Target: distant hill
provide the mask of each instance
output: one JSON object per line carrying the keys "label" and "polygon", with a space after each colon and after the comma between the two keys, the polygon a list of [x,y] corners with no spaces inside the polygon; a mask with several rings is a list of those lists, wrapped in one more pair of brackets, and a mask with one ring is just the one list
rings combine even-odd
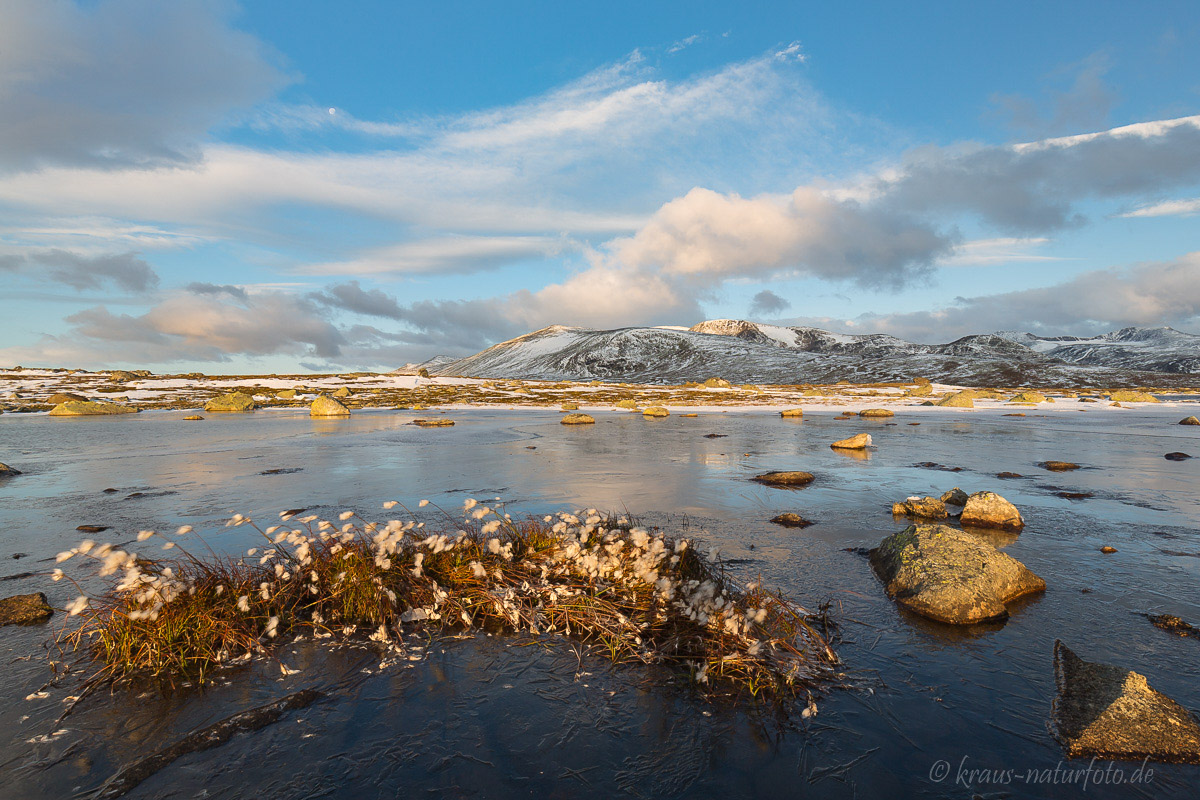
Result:
{"label": "distant hill", "polygon": [[647,383],[679,383],[717,376],[739,383],[807,383],[904,381],[917,377],[968,385],[1048,385],[1185,384],[1200,373],[1200,336],[1165,328],[1127,328],[1098,337],[1041,337],[1027,333],[1005,332],[967,336],[942,345],[915,344],[889,335],[844,335],[808,327],[783,327],[738,320],[709,320],[687,329],[636,327],[604,331],[554,325],[493,346],[477,354],[459,359],[437,358],[409,369],[424,367],[432,374],[493,378],[561,380],[602,380]]}

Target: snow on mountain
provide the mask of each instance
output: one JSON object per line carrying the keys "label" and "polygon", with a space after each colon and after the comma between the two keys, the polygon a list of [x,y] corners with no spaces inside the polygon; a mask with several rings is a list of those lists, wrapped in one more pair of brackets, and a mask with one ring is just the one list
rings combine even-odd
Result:
{"label": "snow on mountain", "polygon": [[889,335],[844,335],[807,327],[783,327],[738,320],[710,320],[686,329],[671,327],[640,327],[603,331],[553,325],[496,345],[468,358],[423,365],[434,374],[494,378],[565,380],[599,379],[648,383],[678,383],[718,376],[740,383],[823,383],[845,380],[857,382],[909,380],[918,376],[940,381],[977,385],[1147,383],[1200,372],[1200,336],[1163,328],[1129,328],[1096,337],[1043,337],[1015,332],[975,335],[938,345],[915,344]]}

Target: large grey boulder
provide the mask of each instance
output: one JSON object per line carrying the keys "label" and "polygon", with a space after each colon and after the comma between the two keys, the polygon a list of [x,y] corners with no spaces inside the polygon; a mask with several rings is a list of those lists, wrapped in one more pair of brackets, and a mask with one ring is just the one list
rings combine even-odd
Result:
{"label": "large grey boulder", "polygon": [[53,614],[53,610],[48,604],[46,596],[40,592],[30,594],[18,595],[0,599],[0,627],[12,624],[29,624],[43,621],[47,619]]}
{"label": "large grey boulder", "polygon": [[48,412],[50,416],[75,416],[108,415],[136,413],[139,409],[115,403],[103,401],[69,401],[58,404]]}
{"label": "large grey boulder", "polygon": [[974,493],[967,498],[960,520],[961,524],[968,526],[1008,530],[1019,530],[1024,527],[1023,519],[1014,505],[996,493],[985,491]]}
{"label": "large grey boulder", "polygon": [[1200,726],[1187,710],[1168,697],[1151,688],[1143,675],[1117,666],[1085,661],[1058,640],[1053,647],[1057,694],[1052,710],[1053,731],[1070,756],[1200,763]]}
{"label": "large grey boulder", "polygon": [[1045,590],[1045,582],[1021,563],[975,535],[943,525],[914,525],[883,540],[878,547],[870,551],[870,562],[889,594],[897,603],[922,616],[949,624],[968,624],[1007,618],[1006,604],[1019,597]]}

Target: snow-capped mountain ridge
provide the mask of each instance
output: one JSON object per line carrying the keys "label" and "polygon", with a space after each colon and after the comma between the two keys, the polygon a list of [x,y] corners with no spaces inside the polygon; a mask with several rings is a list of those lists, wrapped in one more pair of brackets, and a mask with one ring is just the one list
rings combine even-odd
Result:
{"label": "snow-capped mountain ridge", "polygon": [[1200,373],[1200,336],[1165,328],[1128,328],[1095,337],[1044,337],[1012,331],[967,336],[945,344],[917,344],[884,334],[853,335],[833,333],[816,328],[767,325],[743,320],[709,320],[687,329],[668,327],[641,327],[601,330],[554,325],[494,345],[478,354],[446,363],[439,360],[426,366],[434,374],[497,378],[565,380],[601,379],[653,383],[677,383],[719,376],[737,382],[774,383],[816,383],[844,379],[858,382],[904,380],[919,376],[935,380],[982,384],[1084,384],[1129,381],[1148,383],[1154,379]]}

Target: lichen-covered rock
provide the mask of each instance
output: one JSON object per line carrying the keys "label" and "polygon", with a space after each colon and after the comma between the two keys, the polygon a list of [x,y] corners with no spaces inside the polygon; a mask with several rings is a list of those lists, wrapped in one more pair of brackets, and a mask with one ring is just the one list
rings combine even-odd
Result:
{"label": "lichen-covered rock", "polygon": [[1005,618],[1008,614],[1006,603],[1025,595],[1045,591],[1045,582],[1014,558],[1000,551],[980,537],[945,525],[912,525],[905,530],[884,539],[869,555],[872,567],[883,582],[889,595],[899,604],[925,617],[950,624],[969,624]]}
{"label": "lichen-covered rock", "polygon": [[732,388],[732,384],[727,380],[717,377],[713,377],[708,379],[704,382],[703,386],[710,389],[717,388],[721,388],[725,389]]}
{"label": "lichen-covered rock", "polygon": [[1162,401],[1147,392],[1132,390],[1118,390],[1110,394],[1109,399],[1115,403],[1128,403],[1132,402],[1147,403],[1158,403]]}
{"label": "lichen-covered rock", "polygon": [[932,386],[928,383],[920,384],[906,391],[906,396],[917,397],[924,397],[929,396],[932,392]]}
{"label": "lichen-covered rock", "polygon": [[668,417],[670,412],[665,407],[659,406],[649,406],[642,411],[644,417]]}
{"label": "lichen-covered rock", "polygon": [[578,403],[571,401],[566,401],[561,404],[560,408],[564,411],[577,411],[579,407]]}
{"label": "lichen-covered rock", "polygon": [[324,394],[320,394],[313,401],[310,406],[310,417],[339,417],[350,416],[351,412],[348,408],[337,400]]}
{"label": "lichen-covered rock", "polygon": [[256,408],[256,403],[251,396],[241,392],[234,392],[213,398],[205,404],[204,410],[210,412],[233,413],[250,412]]}
{"label": "lichen-covered rock", "polygon": [[624,399],[617,402],[615,405],[618,408],[631,410],[635,410],[639,407],[637,401],[632,399]]}
{"label": "lichen-covered rock", "polygon": [[872,440],[870,435],[865,433],[861,433],[845,439],[833,442],[830,446],[833,449],[859,450],[864,449],[872,445]]}
{"label": "lichen-covered rock", "polygon": [[297,391],[294,389],[285,389],[279,391],[276,395],[277,398],[285,400],[291,400],[297,398]]}
{"label": "lichen-covered rock", "polygon": [[940,407],[963,408],[974,408],[973,394],[965,391],[948,395],[935,403],[935,405]]}
{"label": "lichen-covered rock", "polygon": [[0,463],[0,478],[15,476],[21,474],[21,472],[1,462]]}
{"label": "lichen-covered rock", "polygon": [[332,397],[337,398],[343,398],[352,396],[352,392],[349,387],[342,386],[332,393]]}
{"label": "lichen-covered rock", "polygon": [[592,416],[582,413],[571,413],[565,415],[560,419],[560,423],[564,425],[579,425],[594,424],[595,420]]}
{"label": "lichen-covered rock", "polygon": [[954,487],[943,494],[940,498],[943,503],[947,505],[964,506],[969,498],[966,492],[957,487]]}
{"label": "lichen-covered rock", "polygon": [[1180,421],[1178,424],[1183,425],[1200,425],[1200,419],[1193,415],[1194,416],[1189,416]]}
{"label": "lichen-covered rock", "polygon": [[136,413],[138,409],[116,403],[103,401],[85,401],[67,401],[56,406],[49,412],[49,416],[73,416],[110,415],[130,413]]}
{"label": "lichen-covered rock", "polygon": [[800,471],[772,471],[753,477],[754,481],[770,486],[779,487],[798,487],[807,485],[813,481],[814,477],[811,473]]}
{"label": "lichen-covered rock", "polygon": [[858,416],[866,418],[883,418],[894,417],[895,415],[892,410],[885,408],[870,408],[858,412]]}
{"label": "lichen-covered rock", "polygon": [[931,497],[920,497],[912,496],[901,502],[893,504],[892,513],[896,516],[907,516],[915,519],[930,520],[939,520],[946,519],[948,515],[944,501]]}
{"label": "lichen-covered rock", "polygon": [[989,491],[981,491],[970,495],[965,504],[960,520],[963,525],[1008,530],[1019,530],[1025,526],[1017,507],[999,495]]}
{"label": "lichen-covered rock", "polygon": [[138,376],[133,372],[121,370],[117,370],[110,373],[110,380],[113,382],[127,382],[135,380]]}
{"label": "lichen-covered rock", "polygon": [[417,419],[413,420],[413,424],[422,427],[447,427],[455,425],[454,420],[447,418],[435,418],[433,419]]}
{"label": "lichen-covered rock", "polygon": [[780,416],[786,418],[794,418],[803,417],[804,413],[803,409],[799,408],[784,409],[780,412]]}
{"label": "lichen-covered rock", "polygon": [[1170,698],[1154,690],[1143,675],[1114,665],[1085,661],[1058,640],[1053,647],[1057,692],[1052,709],[1053,731],[1070,757],[1095,757],[1106,759],[1152,760],[1174,762],[1200,763],[1200,726],[1188,711]]}
{"label": "lichen-covered rock", "polygon": [[0,599],[0,627],[12,624],[29,624],[43,621],[52,616],[53,610],[48,604],[46,596],[40,592],[18,595]]}
{"label": "lichen-covered rock", "polygon": [[206,418],[200,415],[190,415],[183,417],[183,421],[202,421]]}

